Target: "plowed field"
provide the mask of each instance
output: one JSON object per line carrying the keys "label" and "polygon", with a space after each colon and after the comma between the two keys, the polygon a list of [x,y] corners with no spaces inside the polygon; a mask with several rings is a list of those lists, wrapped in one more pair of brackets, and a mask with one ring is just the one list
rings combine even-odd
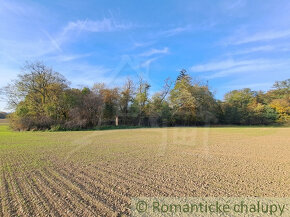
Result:
{"label": "plowed field", "polygon": [[173,128],[94,131],[64,132],[11,132],[6,123],[0,123],[0,216],[118,216],[130,214],[130,201],[132,197],[145,196],[186,196],[195,197],[216,196],[223,197],[254,196],[283,197],[290,196],[290,128]]}

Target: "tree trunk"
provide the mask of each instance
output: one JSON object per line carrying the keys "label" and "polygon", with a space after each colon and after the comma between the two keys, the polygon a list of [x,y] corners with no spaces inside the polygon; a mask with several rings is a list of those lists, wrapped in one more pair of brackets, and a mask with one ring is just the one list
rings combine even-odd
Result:
{"label": "tree trunk", "polygon": [[119,125],[119,121],[118,116],[116,116],[115,123],[116,127],[117,126]]}
{"label": "tree trunk", "polygon": [[99,128],[102,124],[102,119],[103,113],[104,112],[100,111],[98,122],[98,126]]}

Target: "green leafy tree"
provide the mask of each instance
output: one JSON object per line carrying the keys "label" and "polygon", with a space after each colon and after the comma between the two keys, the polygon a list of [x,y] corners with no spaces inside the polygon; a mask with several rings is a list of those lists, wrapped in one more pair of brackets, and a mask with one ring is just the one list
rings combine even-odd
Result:
{"label": "green leafy tree", "polygon": [[170,91],[170,101],[173,112],[174,119],[177,124],[189,125],[192,124],[202,124],[214,122],[217,122],[216,114],[217,104],[214,98],[212,93],[209,89],[207,85],[203,85],[198,82],[193,82],[191,77],[182,70],[176,81],[174,88]]}
{"label": "green leafy tree", "polygon": [[250,124],[250,114],[248,108],[249,104],[253,102],[255,98],[255,92],[248,88],[244,88],[246,89],[239,90],[235,90],[231,91],[225,95],[225,113],[226,121],[227,123],[240,124]]}
{"label": "green leafy tree", "polygon": [[128,124],[130,114],[129,112],[131,103],[132,104],[134,97],[134,84],[132,80],[128,78],[124,85],[121,89],[119,102],[120,112],[121,117],[124,125]]}
{"label": "green leafy tree", "polygon": [[165,81],[163,88],[160,92],[155,93],[150,100],[149,105],[149,117],[150,125],[153,126],[161,125],[164,126],[170,124],[171,118],[171,110],[168,102],[167,97],[171,89],[172,83],[168,77]]}
{"label": "green leafy tree", "polygon": [[192,80],[190,76],[188,75],[182,70],[179,75],[177,80],[176,80],[174,88],[171,90],[170,95],[170,103],[173,111],[174,121],[178,124],[182,124],[184,125],[195,120],[196,114],[197,105],[196,100],[192,95],[191,89],[192,85],[191,82]]}
{"label": "green leafy tree", "polygon": [[[91,88],[86,87],[81,89],[70,88],[65,78],[51,68],[40,62],[25,63],[20,75],[13,81],[0,91],[1,94],[6,94],[10,107],[14,109],[13,113],[9,115],[11,126],[15,129],[20,130],[43,129],[80,129],[93,128],[97,126],[118,124],[120,119],[120,123],[128,125],[151,126],[184,125],[202,125],[214,123],[229,124],[271,124],[275,123],[290,124],[290,79],[276,82],[271,90],[265,92],[252,90],[248,88],[228,92],[225,96],[224,101],[215,100],[214,95],[208,85],[194,80],[183,68],[171,89],[172,83],[167,79],[161,90],[149,96],[150,84],[140,77],[136,86],[129,78],[123,87],[109,88],[102,83],[96,84]],[[6,116],[0,113],[0,118]]]}
{"label": "green leafy tree", "polygon": [[16,108],[16,111],[13,115],[12,119],[17,127],[18,128],[25,128],[25,129],[49,127],[54,122],[61,120],[58,107],[63,92],[67,87],[67,82],[64,77],[49,67],[40,62],[34,62],[32,63],[26,63],[23,68],[23,73],[19,75],[17,79],[10,84],[5,88],[9,101],[12,105],[11,106]]}
{"label": "green leafy tree", "polygon": [[134,104],[136,110],[137,108],[138,112],[138,126],[141,126],[144,122],[144,118],[145,118],[148,111],[149,94],[149,90],[150,86],[146,81],[145,82],[141,76],[140,75],[137,88],[136,97],[135,95]]}

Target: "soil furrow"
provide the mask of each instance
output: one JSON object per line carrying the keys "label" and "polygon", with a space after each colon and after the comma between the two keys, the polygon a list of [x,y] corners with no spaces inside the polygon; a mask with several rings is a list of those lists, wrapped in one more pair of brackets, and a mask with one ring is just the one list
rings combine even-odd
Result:
{"label": "soil furrow", "polygon": [[[127,200],[129,196],[130,198],[129,191],[130,186],[126,183],[122,183],[122,185],[123,186],[119,185],[121,182],[117,178],[113,177],[109,177],[104,173],[103,173],[100,171],[96,172],[95,170],[93,171],[92,171],[89,169],[83,169],[80,171],[77,172],[81,174],[91,182],[92,182],[96,185],[101,186],[107,186],[108,189],[112,189],[115,192],[121,197],[122,197],[124,201],[128,201]],[[77,168],[74,168],[74,170],[77,170]],[[72,167],[71,164],[70,167]],[[90,175],[93,174],[95,175]]]}
{"label": "soil furrow", "polygon": [[5,198],[4,205],[7,209],[7,211],[9,214],[9,216],[17,216],[17,209],[15,203],[15,199],[13,197],[11,192],[13,192],[10,185],[9,184],[7,180],[5,172],[3,172],[3,184],[5,192]]}
{"label": "soil furrow", "polygon": [[25,216],[34,216],[35,214],[32,207],[31,199],[27,199],[28,196],[24,193],[25,189],[23,186],[23,182],[19,181],[19,176],[24,175],[20,172],[23,172],[23,170],[14,165],[25,165],[26,160],[24,159],[22,155],[21,155],[17,157],[17,162],[13,161],[16,159],[7,159],[6,164],[7,162],[7,170],[10,186],[11,184],[11,190],[15,199],[17,202],[17,208],[16,208],[18,215]]}
{"label": "soil furrow", "polygon": [[73,193],[73,189],[59,178],[59,176],[54,172],[52,172],[48,169],[44,169],[43,172],[43,177],[49,177],[49,181],[47,178],[46,180],[52,188],[59,192],[59,193],[63,199],[64,199],[71,210],[73,209],[76,216],[90,215],[90,216],[95,214],[96,212],[92,208],[87,206],[86,203],[82,203],[84,199],[77,196]]}
{"label": "soil furrow", "polygon": [[37,172],[37,176],[45,186],[48,192],[51,194],[55,204],[55,207],[62,216],[64,212],[66,216],[78,216],[75,209],[70,202],[71,202],[67,197],[66,192],[57,185],[53,183],[52,177],[47,177],[45,173],[42,170]]}
{"label": "soil furrow", "polygon": [[[49,172],[54,172],[58,174],[60,178],[71,186],[73,187],[73,192],[77,195],[81,196],[83,201],[86,201],[86,204],[91,206],[91,207],[95,209],[102,206],[102,210],[97,210],[99,214],[100,211],[109,213],[114,214],[114,207],[110,206],[113,205],[108,203],[107,202],[105,197],[101,197],[93,191],[85,186],[74,178],[74,174],[70,173],[66,174],[66,172],[62,170],[62,168],[57,167],[52,171]],[[98,204],[99,206],[97,207],[92,203]]]}
{"label": "soil furrow", "polygon": [[[126,182],[131,183],[135,186],[134,190],[141,193],[145,194],[150,192],[151,194],[154,193],[152,192],[161,194],[163,196],[168,196],[170,195],[170,191],[161,187],[154,187],[151,185],[145,182],[144,181],[143,176],[140,176],[142,177],[136,175],[131,171],[124,171],[116,170],[112,168],[109,167],[108,169],[104,167],[94,166],[93,166],[96,170],[100,170],[106,173],[111,176],[115,176],[116,178],[122,182]],[[142,189],[141,191],[137,189]],[[148,190],[151,189],[150,191]]]}
{"label": "soil furrow", "polygon": [[39,176],[39,171],[35,171],[34,175],[33,184],[34,187],[40,195],[40,197],[44,199],[44,201],[48,208],[50,213],[53,213],[54,216],[59,216],[59,217],[63,215],[62,211],[63,207],[58,203],[55,201],[57,201],[54,192],[48,187],[44,181],[43,181],[41,176]]}
{"label": "soil furrow", "polygon": [[[130,175],[134,174],[135,178],[142,177],[148,184],[158,186],[158,188],[165,189],[169,190],[170,192],[179,193],[179,196],[183,195],[188,195],[189,191],[185,189],[182,189],[187,186],[185,185],[179,185],[186,180],[184,178],[162,173],[165,169],[161,168],[160,169],[157,165],[156,168],[159,168],[154,170],[150,168],[155,166],[150,165],[150,167],[145,167],[145,166],[140,169],[129,165],[135,165],[134,163],[130,163],[122,164],[124,163],[120,163],[116,166],[112,165],[112,166],[117,168],[118,171],[123,173],[124,174],[128,175],[129,178],[131,176]],[[174,182],[170,182],[166,181],[171,179],[174,179]]]}
{"label": "soil furrow", "polygon": [[22,166],[24,167],[22,174],[21,180],[16,179],[18,185],[23,192],[25,196],[24,197],[26,203],[27,203],[29,211],[29,216],[35,216],[39,215],[42,216],[46,216],[49,214],[49,210],[48,205],[47,206],[43,197],[45,195],[41,195],[38,190],[37,186],[35,186],[35,181],[32,175],[32,172],[24,172],[29,170],[25,164],[26,163],[30,160],[24,157],[26,156],[22,155],[18,158],[20,162],[23,162]]}
{"label": "soil furrow", "polygon": [[[99,216],[130,216],[131,197],[185,197],[189,196],[204,197],[239,197],[244,196],[267,197],[289,197],[289,164],[288,129],[276,128],[259,130],[255,128],[244,129],[210,129],[216,134],[208,134],[207,146],[204,145],[203,129],[192,129],[197,135],[190,135],[188,130],[181,131],[173,128],[168,130],[168,144],[161,154],[159,150],[163,133],[158,129],[150,129],[131,131],[106,131],[102,134],[91,132],[30,132],[24,133],[8,132],[12,136],[4,141],[0,131],[0,216],[54,216],[58,217]],[[274,129],[275,132],[268,135]],[[60,138],[65,135],[66,139]],[[64,157],[70,155],[69,159]]]}
{"label": "soil furrow", "polygon": [[84,206],[85,206],[85,209],[89,210],[91,213],[96,214],[103,213],[107,213],[107,215],[113,214],[110,208],[106,207],[102,202],[97,200],[87,193],[83,187],[76,186],[76,184],[72,181],[70,177],[64,176],[62,175],[64,174],[59,173],[58,169],[49,170],[45,169],[45,173],[50,177],[58,184],[64,188],[72,197]]}
{"label": "soil furrow", "polygon": [[[101,188],[99,189],[105,192],[103,193],[109,193],[113,192],[111,190],[117,187],[115,186],[117,185],[111,183],[111,181],[107,179],[109,177],[106,177],[103,173],[101,174],[94,173],[92,174],[96,174],[93,176],[91,175],[92,173],[92,171],[90,171],[85,168],[80,167],[80,168],[77,167],[71,164],[70,163],[69,167],[63,165],[61,168],[68,173],[72,173],[70,171],[70,169],[73,169],[74,173],[72,174],[76,174],[76,178],[77,178],[84,182],[84,183],[88,182],[91,184],[96,185],[94,186]],[[127,201],[128,197],[125,197],[127,196],[123,194],[127,192],[129,186],[125,184],[126,188],[123,188],[123,191],[117,192],[115,192],[118,196],[122,198],[122,200]]]}
{"label": "soil furrow", "polygon": [[[14,178],[14,181],[16,189],[18,194],[21,199],[21,204],[22,204],[25,211],[23,212],[29,216],[34,216],[36,215],[34,211],[35,209],[31,207],[33,207],[32,198],[29,197],[27,192],[25,192],[26,187],[24,187],[23,183],[25,182],[19,182],[17,175],[15,174],[13,174]],[[23,177],[22,179],[24,179]],[[23,184],[20,184],[21,183]]]}
{"label": "soil furrow", "polygon": [[38,187],[36,183],[35,179],[32,175],[28,175],[27,179],[26,177],[27,188],[28,186],[28,191],[31,192],[31,193],[34,198],[34,202],[35,208],[37,211],[36,213],[41,216],[46,216],[50,213],[54,213],[55,217],[59,215],[56,210],[49,202],[47,198]]}
{"label": "soil furrow", "polygon": [[94,196],[99,195],[97,196],[102,196],[102,201],[104,197],[105,199],[106,197],[106,204],[111,206],[111,208],[115,211],[116,211],[120,210],[125,212],[127,208],[130,201],[130,198],[127,197],[118,192],[111,188],[109,184],[105,179],[102,185],[99,181],[95,179],[91,179],[88,177],[83,173],[74,169],[74,173],[70,172],[65,166],[61,167],[63,172],[69,177],[73,177],[74,182],[78,184],[79,185],[83,185],[83,186],[87,191],[88,192]]}
{"label": "soil furrow", "polygon": [[[3,191],[2,186],[4,186],[3,181],[1,180],[3,180],[2,176],[3,172],[1,170],[0,177],[0,217],[3,217],[4,215],[4,206],[3,201],[4,203],[3,199],[4,199],[3,195]],[[0,164],[1,166],[3,165],[1,164]]]}

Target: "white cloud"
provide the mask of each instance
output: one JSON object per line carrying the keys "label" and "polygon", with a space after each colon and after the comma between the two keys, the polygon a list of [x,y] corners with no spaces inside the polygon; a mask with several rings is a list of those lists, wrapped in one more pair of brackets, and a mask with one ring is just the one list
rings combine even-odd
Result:
{"label": "white cloud", "polygon": [[163,49],[156,49],[154,48],[148,51],[141,54],[139,55],[142,56],[151,56],[155,54],[165,54],[169,53],[169,51],[168,47],[164,47]]}
{"label": "white cloud", "polygon": [[223,7],[227,10],[232,10],[239,9],[244,6],[245,6],[246,2],[243,0],[237,0],[235,1],[228,1],[224,2]]}
{"label": "white cloud", "polygon": [[61,40],[60,42],[56,41],[58,40],[56,39],[50,35],[47,31],[43,30],[43,33],[46,35],[50,42],[53,48],[54,46],[55,50],[60,51],[58,52],[62,52],[61,45]]}
{"label": "white cloud", "polygon": [[36,14],[39,15],[42,13],[36,10],[36,9],[32,7],[28,4],[20,1],[17,2],[13,1],[0,0],[0,10],[1,14],[10,14],[12,13],[13,15],[27,17],[31,16],[33,13],[34,17]]}
{"label": "white cloud", "polygon": [[57,55],[50,58],[50,59],[61,62],[67,62],[75,60],[80,59],[91,56],[92,54],[90,53],[86,53],[88,54],[71,54]]}
{"label": "white cloud", "polygon": [[156,58],[151,58],[145,61],[140,64],[140,67],[145,67],[145,68],[150,66],[152,62],[156,61],[159,57],[154,57]]}
{"label": "white cloud", "polygon": [[133,44],[133,48],[134,48],[146,47],[151,45],[155,42],[151,41],[148,41],[150,42],[134,42]]}
{"label": "white cloud", "polygon": [[93,20],[95,21],[89,20],[78,20],[73,22],[69,22],[65,27],[64,30],[64,34],[70,31],[79,31],[98,32],[110,32],[122,30],[129,29],[132,27],[132,24],[125,24],[116,22],[114,19],[108,18],[104,18],[101,20]]}
{"label": "white cloud", "polygon": [[229,60],[217,62],[211,62],[206,64],[194,66],[191,69],[192,72],[205,72],[206,74],[202,76],[207,79],[211,79],[225,77],[232,75],[243,73],[246,74],[267,73],[271,73],[287,71],[290,66],[290,63],[288,59],[270,60],[272,59],[256,59],[252,60],[241,60],[237,61],[233,60]]}
{"label": "white cloud", "polygon": [[182,27],[178,27],[166,30],[164,30],[160,32],[158,32],[160,33],[156,35],[159,35],[168,37],[172,36],[185,32],[190,31],[192,29],[190,25],[189,25]]}
{"label": "white cloud", "polygon": [[22,64],[25,60],[28,60],[36,58],[40,58],[50,53],[59,52],[59,49],[52,45],[50,40],[45,40],[41,39],[34,41],[23,40],[19,41],[11,40],[7,39],[0,39],[0,45],[1,49],[0,54],[0,59],[4,58],[2,59],[9,58],[15,62]]}
{"label": "white cloud", "polygon": [[190,69],[193,72],[204,72],[211,71],[222,70],[234,67],[247,65],[252,64],[257,61],[249,60],[236,61],[232,60],[223,60],[225,61],[213,62],[212,62],[204,64],[192,66]]}
{"label": "white cloud", "polygon": [[[86,63],[74,62],[68,62],[60,63],[54,68],[59,72],[63,74],[71,83],[71,87],[82,87],[86,86],[90,87],[97,83],[105,83],[108,87],[122,86],[128,77],[133,78],[137,76],[139,72],[139,68],[134,67],[135,63],[131,61],[130,56],[123,56],[121,60],[118,65],[114,66],[111,68],[105,67],[107,66]],[[135,72],[131,75],[125,74],[121,71],[128,65]]]}
{"label": "white cloud", "polygon": [[240,73],[244,73],[255,72],[256,73],[262,70],[268,70],[270,69],[269,66],[273,67],[273,65],[265,64],[264,64],[256,63],[258,64],[242,65],[232,68],[226,70],[218,71],[212,74],[205,76],[208,79],[212,79],[216,78],[225,77],[234,74]]}
{"label": "white cloud", "polygon": [[234,51],[227,53],[228,56],[237,55],[242,55],[247,54],[256,53],[277,52],[282,53],[280,52],[285,52],[290,50],[290,44],[288,43],[281,43],[277,44],[274,44],[262,46],[256,46],[242,49],[240,48]]}
{"label": "white cloud", "polygon": [[228,44],[238,45],[243,44],[255,42],[270,41],[270,40],[281,39],[290,37],[290,30],[281,30],[279,31],[272,31],[255,33],[250,35],[242,36],[240,35],[232,37],[228,40]]}
{"label": "white cloud", "polygon": [[276,47],[274,46],[267,45],[265,46],[261,46],[255,47],[244,49],[239,50],[232,53],[230,54],[234,55],[247,54],[257,52],[272,51],[276,49]]}
{"label": "white cloud", "polygon": [[96,82],[102,82],[106,80],[111,77],[112,69],[99,65],[94,65],[86,63],[80,63],[70,62],[68,61],[64,63],[55,64],[54,69],[62,74],[71,82],[73,86],[84,85],[91,85]]}
{"label": "white cloud", "polygon": [[273,87],[273,82],[264,82],[262,83],[252,83],[248,84],[250,83],[237,84],[227,85],[223,87],[226,87],[228,89],[241,89],[245,88],[258,89],[262,88],[263,89],[267,89],[271,87],[272,85]]}

